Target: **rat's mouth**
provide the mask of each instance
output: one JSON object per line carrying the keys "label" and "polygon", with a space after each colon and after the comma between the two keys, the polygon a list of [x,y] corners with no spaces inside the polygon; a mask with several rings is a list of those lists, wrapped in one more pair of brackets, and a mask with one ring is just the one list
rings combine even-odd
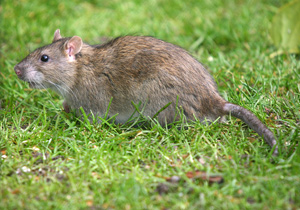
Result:
{"label": "rat's mouth", "polygon": [[36,88],[38,85],[38,83],[32,82],[27,82],[29,83],[29,87],[32,88]]}
{"label": "rat's mouth", "polygon": [[42,83],[36,82],[28,82],[30,88],[35,89],[44,89],[45,87]]}

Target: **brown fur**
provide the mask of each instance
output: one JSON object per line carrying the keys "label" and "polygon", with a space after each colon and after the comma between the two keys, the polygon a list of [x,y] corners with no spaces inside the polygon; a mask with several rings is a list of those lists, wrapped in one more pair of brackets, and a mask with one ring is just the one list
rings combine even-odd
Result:
{"label": "brown fur", "polygon": [[[162,107],[171,102],[173,103],[158,115],[158,120],[161,124],[173,122],[176,111],[176,103],[178,98],[178,106],[182,108],[184,114],[188,120],[194,120],[194,116],[202,121],[207,120],[213,121],[226,114],[230,114],[233,108],[220,96],[215,83],[212,77],[201,64],[186,51],[178,46],[150,37],[132,36],[119,37],[105,44],[92,46],[81,42],[81,37],[62,38],[57,30],[52,44],[38,49],[29,55],[14,68],[20,79],[30,82],[31,86],[38,88],[52,88],[65,98],[64,107],[78,110],[81,106],[88,113],[92,112],[97,115],[103,116],[107,110],[110,100],[112,101],[109,111],[109,115],[119,114],[116,118],[116,123],[125,123],[135,110],[131,103],[142,104],[145,108],[143,114],[150,117],[154,116]],[[246,122],[261,135],[265,134],[255,127],[263,124],[253,115],[256,119]],[[50,57],[49,61],[43,63],[40,58],[45,54]],[[277,143],[271,131],[272,136],[269,143],[272,147]],[[239,113],[233,112],[236,117],[243,118]]]}

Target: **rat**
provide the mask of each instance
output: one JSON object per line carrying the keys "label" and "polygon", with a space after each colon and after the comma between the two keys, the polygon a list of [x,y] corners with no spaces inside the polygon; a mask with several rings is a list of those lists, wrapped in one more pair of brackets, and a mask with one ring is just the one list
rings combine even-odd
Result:
{"label": "rat", "polygon": [[[143,108],[143,115],[151,117],[156,116],[159,123],[163,125],[173,122],[179,107],[187,120],[193,120],[197,119],[202,122],[221,120],[227,115],[231,115],[240,119],[261,136],[273,149],[273,155],[278,155],[278,147],[274,135],[251,111],[227,101],[220,96],[215,81],[202,64],[181,47],[149,36],[124,36],[113,39],[103,44],[97,45],[90,45],[83,42],[81,37],[77,36],[63,38],[57,28],[52,43],[35,50],[14,67],[15,72],[20,79],[28,82],[30,87],[38,89],[50,88],[59,94],[64,98],[63,106],[66,111],[75,110],[79,115],[81,106],[84,111],[102,117],[106,114],[110,116],[117,115],[114,123],[125,123],[135,113],[136,107],[132,104],[140,104]],[[160,110],[168,104],[167,108]]]}

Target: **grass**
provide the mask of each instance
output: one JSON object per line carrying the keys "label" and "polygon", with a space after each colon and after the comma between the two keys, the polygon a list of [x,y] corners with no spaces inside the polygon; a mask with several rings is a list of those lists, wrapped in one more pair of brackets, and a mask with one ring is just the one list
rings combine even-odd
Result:
{"label": "grass", "polygon": [[[1,153],[0,166],[0,209],[300,209],[300,152],[299,145],[300,93],[300,66],[299,57],[292,55],[283,55],[273,58],[269,56],[275,49],[269,37],[269,29],[271,20],[278,7],[289,1],[268,0],[202,1],[194,0],[184,1],[178,0],[162,1],[156,0],[142,1],[138,0],[126,1],[76,1],[54,0],[43,3],[36,0],[9,1],[3,0],[0,6],[1,22],[0,41],[0,149]],[[95,44],[100,42],[101,37],[113,37],[126,34],[151,35],[181,46],[189,51],[208,67],[218,84],[220,92],[226,100],[248,108],[267,124],[278,138],[280,153],[278,157],[272,158],[270,149],[257,134],[235,118],[229,118],[227,123],[219,124],[203,125],[197,122],[186,125],[188,129],[178,130],[176,126],[165,128],[155,123],[151,126],[133,128],[127,125],[99,124],[77,119],[73,115],[62,112],[62,99],[49,90],[32,90],[23,82],[18,79],[13,70],[14,65],[35,48],[50,43],[56,28],[60,28],[63,36],[79,35],[88,43]]]}

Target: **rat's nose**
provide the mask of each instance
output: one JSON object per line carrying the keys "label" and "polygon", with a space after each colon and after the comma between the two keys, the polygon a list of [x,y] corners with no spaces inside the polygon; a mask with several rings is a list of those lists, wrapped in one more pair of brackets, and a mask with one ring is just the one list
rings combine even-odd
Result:
{"label": "rat's nose", "polygon": [[18,74],[16,75],[20,77],[21,75],[22,77],[22,72],[20,67],[17,65],[14,67],[15,73]]}

